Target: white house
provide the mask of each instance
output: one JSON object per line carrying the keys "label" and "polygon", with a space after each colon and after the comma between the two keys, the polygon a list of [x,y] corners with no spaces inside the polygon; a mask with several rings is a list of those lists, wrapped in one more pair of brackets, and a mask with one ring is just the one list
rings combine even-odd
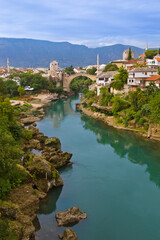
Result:
{"label": "white house", "polygon": [[134,90],[138,87],[144,88],[145,86],[145,80],[151,76],[156,75],[157,75],[157,70],[153,68],[147,67],[139,67],[128,71],[128,80],[127,84],[133,88],[130,89]]}
{"label": "white house", "polygon": [[82,69],[79,68],[75,68],[73,69],[75,73],[85,73],[86,71]]}
{"label": "white house", "polygon": [[97,77],[97,82],[96,80],[97,84],[97,95],[101,94],[100,93],[100,88],[104,86],[108,88],[109,88],[110,83],[114,80],[114,76],[119,73],[116,71],[107,71],[109,72],[104,72],[100,73]]}
{"label": "white house", "polygon": [[160,55],[159,54],[157,55],[152,59],[146,59],[147,65],[151,66],[155,66],[160,67]]}

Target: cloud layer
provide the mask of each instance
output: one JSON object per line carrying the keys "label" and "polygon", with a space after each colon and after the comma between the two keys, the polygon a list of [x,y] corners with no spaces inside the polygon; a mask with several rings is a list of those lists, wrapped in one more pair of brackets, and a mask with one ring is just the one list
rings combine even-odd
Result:
{"label": "cloud layer", "polygon": [[90,1],[84,0],[79,1],[71,0],[14,0],[2,0],[0,11],[0,29],[1,37],[17,37],[43,39],[55,41],[69,41],[73,43],[84,44],[90,47],[93,47],[109,45],[117,43],[130,44],[142,47],[145,47],[147,41],[150,47],[160,47],[160,29],[159,25],[160,19],[159,8],[160,10],[160,4],[159,0],[154,0],[154,4],[151,0],[129,0],[119,1],[121,0],[94,0]]}

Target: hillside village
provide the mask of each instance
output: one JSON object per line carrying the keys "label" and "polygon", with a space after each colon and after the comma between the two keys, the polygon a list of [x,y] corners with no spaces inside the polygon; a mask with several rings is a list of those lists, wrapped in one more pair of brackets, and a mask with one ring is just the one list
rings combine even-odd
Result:
{"label": "hillside village", "polygon": [[[154,49],[155,53],[151,56],[146,55],[144,53],[134,60],[134,52],[130,49],[126,49],[123,53],[122,59],[113,61],[108,64],[99,64],[99,55],[97,55],[97,65],[90,65],[77,68],[74,68],[71,66],[65,69],[61,69],[57,61],[51,62],[49,68],[24,68],[20,67],[18,68],[10,67],[9,62],[9,57],[7,60],[7,67],[0,67],[0,77],[4,79],[4,81],[11,79],[10,75],[14,76],[11,80],[15,81],[18,86],[20,86],[20,79],[18,75],[22,73],[41,74],[42,76],[50,81],[56,81],[56,87],[62,87],[68,91],[70,87],[65,87],[65,80],[63,80],[71,75],[77,74],[82,76],[87,73],[92,80],[92,75],[96,75],[96,83],[90,86],[90,90],[97,88],[97,95],[101,94],[100,93],[100,87],[104,86],[111,92],[115,94],[124,92],[127,93],[130,91],[135,91],[139,86],[142,90],[147,86],[153,81],[158,88],[160,87],[160,76],[158,72],[160,67],[160,53]],[[119,91],[109,86],[114,81],[114,77],[118,74],[118,69],[123,68],[128,72],[128,79],[125,85],[124,84],[124,89]],[[35,89],[31,86],[23,86],[25,91],[31,92]],[[107,65],[113,68],[111,69],[105,70]],[[148,50],[148,44],[146,47],[146,53],[152,50]]]}

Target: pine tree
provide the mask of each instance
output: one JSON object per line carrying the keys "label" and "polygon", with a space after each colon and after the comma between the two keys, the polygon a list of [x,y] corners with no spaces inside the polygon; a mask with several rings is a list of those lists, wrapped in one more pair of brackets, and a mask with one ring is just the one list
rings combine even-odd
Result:
{"label": "pine tree", "polygon": [[131,48],[129,48],[128,58],[126,59],[131,60],[132,59],[132,55]]}

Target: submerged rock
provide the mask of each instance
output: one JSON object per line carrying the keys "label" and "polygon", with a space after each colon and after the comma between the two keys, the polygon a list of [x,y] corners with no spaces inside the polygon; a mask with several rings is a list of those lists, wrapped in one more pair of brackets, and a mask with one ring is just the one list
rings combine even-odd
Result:
{"label": "submerged rock", "polygon": [[67,228],[66,230],[65,228],[63,235],[61,234],[59,234],[59,238],[65,240],[78,240],[78,238],[75,232],[73,232],[75,231],[69,228]]}
{"label": "submerged rock", "polygon": [[87,218],[87,214],[85,212],[78,210],[80,209],[76,206],[71,208],[70,208],[65,211],[63,211],[56,213],[55,218],[56,216],[56,220],[58,224],[58,226],[72,226],[78,223],[81,219],[85,219]]}

